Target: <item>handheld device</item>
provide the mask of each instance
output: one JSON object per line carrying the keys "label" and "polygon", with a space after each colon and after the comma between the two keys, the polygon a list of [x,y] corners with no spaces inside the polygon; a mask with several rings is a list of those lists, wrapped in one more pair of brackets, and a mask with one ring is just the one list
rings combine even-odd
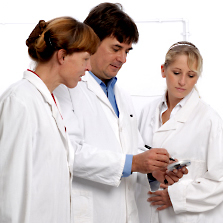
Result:
{"label": "handheld device", "polygon": [[189,160],[180,160],[182,161],[178,161],[168,165],[167,168],[170,172],[171,171],[175,169],[180,169],[185,166],[189,166],[191,163],[191,161]]}

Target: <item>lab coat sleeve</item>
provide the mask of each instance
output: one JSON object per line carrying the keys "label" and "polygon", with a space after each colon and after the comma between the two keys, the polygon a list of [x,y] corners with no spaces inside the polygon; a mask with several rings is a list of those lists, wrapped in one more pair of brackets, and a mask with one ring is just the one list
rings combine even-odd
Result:
{"label": "lab coat sleeve", "polygon": [[72,103],[70,98],[70,94],[68,90],[64,85],[60,85],[59,90],[55,95],[59,101],[63,116],[71,143],[74,149],[74,159],[73,172],[74,176],[86,179],[100,183],[117,187],[120,184],[125,162],[126,156],[125,154],[117,153],[101,148],[94,146],[88,144],[84,141],[82,133],[80,129],[78,119],[73,110]]}
{"label": "lab coat sleeve", "polygon": [[223,201],[223,126],[222,122],[220,118],[213,118],[210,122],[210,130],[208,143],[207,158],[207,172],[201,177],[194,180],[189,180],[181,181],[169,187],[168,190],[173,206],[174,210],[176,214],[183,212],[202,212],[214,209],[218,205]]}
{"label": "lab coat sleeve", "polygon": [[24,104],[13,95],[8,97],[3,101],[1,101],[0,108],[0,222],[9,223],[20,223],[18,222],[28,223],[29,221],[30,193],[32,160],[31,131],[28,119],[29,115]]}
{"label": "lab coat sleeve", "polygon": [[[149,181],[147,174],[138,174],[138,178],[137,179],[138,183],[139,183],[143,185],[148,188],[148,192],[149,190],[154,191],[158,190],[160,185],[159,181]],[[140,132],[138,131],[139,146],[138,147],[138,153],[140,153],[144,152],[148,150],[145,146],[146,144],[143,139]],[[140,130],[140,125],[142,121],[142,115],[141,113],[139,120],[139,128]],[[147,145],[151,145],[150,143]],[[149,183],[149,187],[148,185]]]}
{"label": "lab coat sleeve", "polygon": [[110,151],[99,150],[98,148],[92,146],[85,143],[81,144],[76,143],[71,141],[75,149],[75,153],[74,162],[73,172],[75,176],[91,180],[96,182],[113,186],[119,186],[124,166],[126,155],[118,153],[113,153]]}

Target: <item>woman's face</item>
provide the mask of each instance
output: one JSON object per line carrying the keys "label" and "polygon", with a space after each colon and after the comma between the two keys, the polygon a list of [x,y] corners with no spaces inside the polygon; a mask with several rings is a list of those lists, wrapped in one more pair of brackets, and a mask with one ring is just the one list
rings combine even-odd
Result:
{"label": "woman's face", "polygon": [[61,83],[65,85],[70,88],[74,88],[77,85],[78,81],[81,81],[81,77],[85,75],[85,71],[91,70],[90,59],[90,54],[87,52],[74,52],[74,53],[70,55],[66,55],[64,58],[63,68],[62,68],[60,73],[61,79]]}
{"label": "woman's face", "polygon": [[196,72],[192,71],[196,70],[197,66],[197,62],[195,61],[192,67],[193,70],[191,70],[188,66],[188,56],[186,55],[178,55],[173,63],[172,63],[167,67],[161,66],[162,77],[166,78],[167,87],[168,95],[168,102],[174,105],[174,106],[178,103],[186,96],[189,94],[197,82],[198,78],[199,78]]}

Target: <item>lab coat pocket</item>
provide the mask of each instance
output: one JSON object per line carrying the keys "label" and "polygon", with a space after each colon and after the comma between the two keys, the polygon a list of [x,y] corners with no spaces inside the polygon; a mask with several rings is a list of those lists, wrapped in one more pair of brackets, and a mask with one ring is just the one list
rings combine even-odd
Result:
{"label": "lab coat pocket", "polygon": [[72,222],[75,223],[93,223],[93,204],[92,193],[88,191],[74,190],[72,190],[72,197],[73,201],[72,208]]}
{"label": "lab coat pocket", "polygon": [[189,173],[182,178],[182,180],[196,180],[196,179],[201,177],[206,173],[207,169],[206,164],[204,160],[199,160],[191,159],[191,165],[187,167],[189,168],[188,169]]}

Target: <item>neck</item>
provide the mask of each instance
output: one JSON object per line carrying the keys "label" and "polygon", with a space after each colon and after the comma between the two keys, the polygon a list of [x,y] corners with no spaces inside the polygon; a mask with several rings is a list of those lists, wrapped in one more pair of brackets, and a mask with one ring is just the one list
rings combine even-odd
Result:
{"label": "neck", "polygon": [[56,73],[53,65],[49,63],[41,63],[39,64],[38,64],[35,70],[35,72],[41,79],[45,84],[51,93],[52,93],[57,86],[59,86],[58,76],[57,73]]}
{"label": "neck", "polygon": [[168,91],[166,96],[167,104],[168,108],[171,112],[173,109],[182,99],[174,99],[176,100],[170,99],[172,98],[168,95]]}

